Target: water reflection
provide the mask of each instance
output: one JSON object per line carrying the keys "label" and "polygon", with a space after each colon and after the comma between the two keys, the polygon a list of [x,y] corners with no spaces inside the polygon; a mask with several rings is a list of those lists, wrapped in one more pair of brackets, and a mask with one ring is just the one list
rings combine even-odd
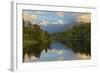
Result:
{"label": "water reflection", "polygon": [[79,39],[75,40],[70,40],[66,43],[68,47],[72,49],[74,51],[72,52],[83,54],[84,56],[84,54],[88,56],[91,56],[91,49],[90,45],[91,47],[90,40],[91,39],[85,39],[87,40],[83,39]]}
{"label": "water reflection", "polygon": [[79,54],[81,53],[77,51],[80,51],[72,48],[68,48],[71,47],[73,46],[71,46],[67,47],[67,46],[61,43],[57,42],[52,42],[54,43],[49,44],[51,43],[45,44],[42,43],[42,44],[30,46],[29,48],[26,48],[22,51],[24,51],[23,56],[23,61],[26,62],[30,62],[45,61],[51,61],[66,60],[79,60],[86,59],[90,59],[90,56],[83,53],[84,54]]}
{"label": "water reflection", "polygon": [[42,50],[45,50],[46,53],[49,48],[50,50],[50,44],[46,43],[47,44],[40,43],[42,44],[34,45],[33,45],[29,47],[23,49],[23,62],[24,60],[24,59],[29,57],[30,59],[33,55],[34,57],[35,58],[40,58],[40,57]]}

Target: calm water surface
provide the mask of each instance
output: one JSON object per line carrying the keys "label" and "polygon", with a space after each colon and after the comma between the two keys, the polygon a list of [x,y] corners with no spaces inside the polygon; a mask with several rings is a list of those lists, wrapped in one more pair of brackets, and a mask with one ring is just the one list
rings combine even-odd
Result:
{"label": "calm water surface", "polygon": [[[68,60],[81,60],[90,59],[90,56],[86,56],[85,54],[81,54],[77,53],[77,54],[73,52],[71,48],[69,48],[63,44],[58,42],[53,42],[50,46],[49,48],[43,49],[36,54],[33,54],[38,51],[33,50],[32,54],[28,53],[25,53],[24,56],[24,62],[32,62],[45,61],[55,61]],[[31,48],[34,49],[36,48]]]}

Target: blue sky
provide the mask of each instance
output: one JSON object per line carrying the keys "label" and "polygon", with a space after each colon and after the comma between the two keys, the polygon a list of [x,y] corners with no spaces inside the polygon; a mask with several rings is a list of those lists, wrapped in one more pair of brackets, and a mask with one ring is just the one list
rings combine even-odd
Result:
{"label": "blue sky", "polygon": [[91,17],[90,13],[86,13],[80,12],[82,13],[78,12],[67,12],[53,11],[41,11],[27,10],[23,10],[23,17],[25,21],[31,21],[34,25],[36,23],[42,25],[56,24],[60,24],[65,25],[66,23],[66,25],[73,22],[82,22],[80,21],[85,22],[90,22],[91,18]]}

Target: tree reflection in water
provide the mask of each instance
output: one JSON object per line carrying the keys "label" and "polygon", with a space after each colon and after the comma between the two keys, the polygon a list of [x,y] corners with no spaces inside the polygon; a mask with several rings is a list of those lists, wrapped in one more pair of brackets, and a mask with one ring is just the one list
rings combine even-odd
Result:
{"label": "tree reflection in water", "polygon": [[91,56],[91,49],[90,45],[91,47],[90,40],[88,38],[86,43],[85,41],[84,43],[84,39],[80,39],[76,40],[73,40],[69,41],[66,43],[68,47],[72,49],[73,51],[73,52],[87,55],[87,56]]}
{"label": "tree reflection in water", "polygon": [[48,50],[49,48],[50,50],[50,43],[45,43],[47,44],[41,43],[41,44],[35,45],[33,45],[29,47],[23,49],[23,62],[25,58],[25,56],[26,56],[30,58],[32,56],[37,57],[35,58],[40,58],[41,53],[44,49],[46,53]]}
{"label": "tree reflection in water", "polygon": [[[23,62],[26,62],[27,61],[27,58],[31,58],[32,59],[33,57],[34,61],[36,60],[37,62],[37,58],[39,61],[41,54],[44,49],[46,54],[48,51],[49,50],[51,49],[51,44],[54,42],[51,43],[44,43],[46,44],[42,43],[37,45],[33,45],[27,48],[24,48],[23,53],[24,51],[23,56]],[[78,57],[80,54],[81,58],[83,54],[85,58],[85,55],[90,56],[91,55],[90,44],[89,42],[85,43],[84,44],[84,40],[72,40],[72,42],[68,42],[66,45],[63,43],[61,44],[63,44],[67,47],[71,49],[74,53],[78,54]],[[60,41],[59,43],[61,43]],[[26,57],[26,61],[25,60]],[[63,47],[62,48],[63,50]],[[66,49],[67,49],[67,48],[66,47]],[[67,57],[67,54],[66,55]],[[29,61],[28,60],[28,62],[29,62]]]}

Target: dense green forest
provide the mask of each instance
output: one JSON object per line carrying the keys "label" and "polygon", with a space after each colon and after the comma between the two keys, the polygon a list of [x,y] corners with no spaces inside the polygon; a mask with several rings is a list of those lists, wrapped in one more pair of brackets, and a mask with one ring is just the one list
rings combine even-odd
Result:
{"label": "dense green forest", "polygon": [[43,43],[41,44],[46,44],[50,42],[48,33],[47,32],[47,31],[42,30],[38,24],[36,24],[32,25],[29,21],[28,26],[25,27],[25,23],[23,20],[23,48],[28,48],[32,46],[33,45],[37,45]]}

